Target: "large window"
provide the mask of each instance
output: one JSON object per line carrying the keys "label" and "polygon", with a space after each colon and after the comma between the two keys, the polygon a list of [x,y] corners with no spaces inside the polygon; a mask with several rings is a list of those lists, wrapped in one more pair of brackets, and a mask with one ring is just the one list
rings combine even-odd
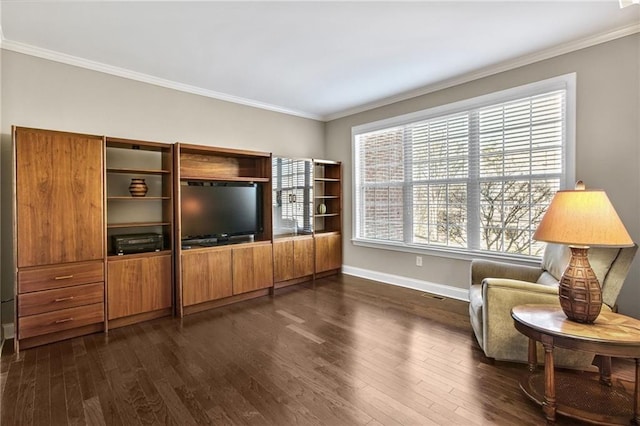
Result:
{"label": "large window", "polygon": [[574,74],[441,107],[354,128],[354,241],[400,247],[435,249],[456,252],[470,251],[519,256],[541,256],[542,245],[531,238],[555,192],[573,180],[573,132]]}

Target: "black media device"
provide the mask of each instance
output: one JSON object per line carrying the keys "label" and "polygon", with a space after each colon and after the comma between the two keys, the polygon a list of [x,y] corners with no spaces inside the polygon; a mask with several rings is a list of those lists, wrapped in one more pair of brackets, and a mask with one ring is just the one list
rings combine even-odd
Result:
{"label": "black media device", "polygon": [[227,241],[230,237],[252,235],[262,233],[262,196],[260,184],[252,183],[187,181],[181,184],[181,232],[184,245],[198,240],[209,239],[220,242]]}
{"label": "black media device", "polygon": [[114,235],[112,237],[112,248],[114,253],[118,255],[137,253],[160,251],[163,250],[164,244],[163,234],[154,233],[144,233],[140,234]]}

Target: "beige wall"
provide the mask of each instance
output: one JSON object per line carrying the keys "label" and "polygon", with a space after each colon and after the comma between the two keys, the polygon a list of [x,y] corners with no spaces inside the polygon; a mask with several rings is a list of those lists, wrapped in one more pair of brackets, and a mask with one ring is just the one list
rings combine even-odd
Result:
{"label": "beige wall", "polygon": [[[351,127],[356,125],[457,101],[571,72],[577,72],[577,175],[591,186],[605,189],[635,241],[640,241],[640,119],[640,34],[617,40],[430,94],[329,122],[326,126],[318,122],[188,94],[2,50],[0,70],[2,96],[0,125],[1,235],[2,299],[10,298],[13,293],[11,227],[11,152],[10,128],[12,124],[168,142],[183,142],[269,151],[284,155],[335,159],[344,161],[344,265],[467,289],[470,262],[424,255],[422,268],[415,267],[415,254],[352,246],[351,241]],[[621,312],[640,317],[640,262],[636,259],[619,301]],[[4,305],[2,322],[11,322],[13,313]]]}
{"label": "beige wall", "polygon": [[[577,72],[576,177],[585,181],[589,187],[605,189],[635,242],[640,241],[640,128],[640,34],[633,35],[447,89],[332,121],[326,125],[327,157],[343,159],[345,180],[344,189],[344,264],[353,267],[462,288],[468,288],[469,261],[429,256],[424,256],[423,267],[415,267],[415,254],[353,246],[350,242],[352,227],[351,127],[366,123],[470,98],[572,72]],[[618,301],[621,312],[640,318],[640,262],[637,256]]]}
{"label": "beige wall", "polygon": [[[3,270],[6,265],[2,260],[2,247],[0,243],[0,301],[4,300],[2,289],[4,286]],[[9,303],[0,303],[0,342],[4,342],[4,331],[1,325],[3,323],[2,318],[3,318],[2,309],[5,304],[12,305]],[[3,156],[3,151],[0,146],[0,183],[4,181],[4,171],[5,167],[2,166]],[[0,101],[2,98],[2,62],[3,52],[0,48]],[[3,213],[4,207],[0,208],[0,242],[4,240],[2,237],[3,233],[2,230],[3,226],[2,226],[5,214]],[[0,130],[2,127],[2,102],[0,102]],[[4,206],[4,199],[2,199],[2,194],[1,183],[0,186],[0,205]]]}
{"label": "beige wall", "polygon": [[[0,145],[1,171],[1,233],[2,299],[10,298],[13,292],[11,225],[11,125],[25,126],[171,143],[177,141],[198,144],[265,151],[292,156],[324,158],[324,123],[320,122],[176,91],[8,51],[2,51],[1,83],[2,91],[2,121]],[[13,311],[5,303],[2,323],[12,322]]]}

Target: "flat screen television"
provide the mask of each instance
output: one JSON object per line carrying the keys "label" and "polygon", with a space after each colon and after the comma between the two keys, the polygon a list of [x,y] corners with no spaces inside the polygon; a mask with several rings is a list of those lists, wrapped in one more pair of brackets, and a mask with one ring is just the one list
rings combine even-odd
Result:
{"label": "flat screen television", "polygon": [[182,183],[181,190],[181,232],[183,240],[206,238],[215,238],[219,240],[225,240],[233,236],[254,235],[262,232],[262,197],[260,185],[253,183],[215,182],[187,181]]}

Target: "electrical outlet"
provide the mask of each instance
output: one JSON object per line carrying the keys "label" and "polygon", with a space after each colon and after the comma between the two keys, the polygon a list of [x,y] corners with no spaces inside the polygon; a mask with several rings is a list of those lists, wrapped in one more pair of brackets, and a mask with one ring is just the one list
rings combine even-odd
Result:
{"label": "electrical outlet", "polygon": [[421,267],[422,267],[422,256],[416,256],[416,266]]}

